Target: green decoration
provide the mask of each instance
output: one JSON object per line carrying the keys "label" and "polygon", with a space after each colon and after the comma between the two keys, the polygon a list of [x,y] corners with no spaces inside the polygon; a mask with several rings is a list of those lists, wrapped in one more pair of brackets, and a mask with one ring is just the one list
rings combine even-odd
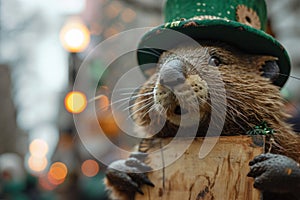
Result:
{"label": "green decoration", "polygon": [[273,135],[275,133],[274,129],[270,128],[264,120],[263,122],[260,122],[262,123],[258,125],[253,127],[251,130],[247,131],[247,133],[245,134],[250,135]]}
{"label": "green decoration", "polygon": [[164,12],[165,16],[165,23],[151,30],[144,35],[139,44],[137,55],[139,66],[147,77],[146,71],[156,66],[160,54],[165,51],[186,42],[183,38],[177,38],[178,34],[171,34],[174,30],[187,36],[196,41],[205,40],[213,40],[226,42],[243,50],[249,53],[269,55],[274,56],[278,58],[278,64],[280,68],[280,77],[276,80],[274,84],[282,87],[287,80],[290,73],[290,59],[284,47],[275,39],[270,35],[265,32],[267,24],[267,12],[265,0],[176,0],[167,0],[165,6]]}

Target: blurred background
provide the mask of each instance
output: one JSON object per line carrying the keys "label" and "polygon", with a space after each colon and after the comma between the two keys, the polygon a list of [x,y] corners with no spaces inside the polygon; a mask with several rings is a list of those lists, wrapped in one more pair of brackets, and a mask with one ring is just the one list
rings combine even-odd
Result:
{"label": "blurred background", "polygon": [[[83,145],[76,132],[73,120],[73,116],[83,111],[89,100],[85,96],[84,92],[71,92],[80,65],[91,50],[104,40],[124,31],[134,28],[157,26],[163,22],[162,11],[163,0],[13,0],[0,0],[0,199],[107,199],[103,182],[104,173],[106,166],[93,157],[91,150],[108,159],[113,160],[113,156],[108,146],[101,146],[101,141],[94,140],[96,132],[93,127],[100,124],[108,138],[115,142],[129,140],[123,148],[131,149],[131,138],[122,138],[122,132],[106,109],[110,103],[111,75],[117,76],[122,73],[119,67],[112,68],[98,83],[100,73],[104,71],[103,61],[95,56],[90,59],[89,63],[92,73],[86,74],[86,79],[90,81],[97,81],[99,98],[93,102],[99,110],[97,122],[87,121],[89,127],[88,142]],[[299,112],[300,92],[299,88],[300,84],[300,24],[298,20],[300,16],[300,0],[267,0],[269,11],[270,27],[275,37],[288,49],[293,65],[292,74],[287,84],[282,90],[282,94],[287,101],[286,108],[293,118],[289,121],[295,125],[295,129],[300,132],[300,116]],[[73,99],[77,99],[78,104],[74,105]],[[121,65],[117,61],[114,65]]]}

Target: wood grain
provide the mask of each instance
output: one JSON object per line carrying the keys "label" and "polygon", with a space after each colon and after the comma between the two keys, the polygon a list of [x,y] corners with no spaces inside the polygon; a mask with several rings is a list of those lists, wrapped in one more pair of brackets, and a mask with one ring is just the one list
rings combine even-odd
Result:
{"label": "wood grain", "polygon": [[[197,138],[193,140],[191,145],[185,150],[181,156],[181,152],[185,147],[187,140],[181,138],[175,142],[171,139],[160,139],[153,146],[152,150],[159,150],[153,154],[149,152],[148,164],[154,169],[161,168],[161,169],[148,173],[150,180],[155,184],[154,188],[147,186],[143,186],[144,195],[136,194],[136,200],[159,200],[157,199],[168,200],[172,199],[187,200],[191,199],[194,200],[260,200],[260,192],[253,188],[253,180],[246,176],[249,171],[248,163],[257,155],[263,153],[264,147],[255,145],[251,136],[232,136],[230,137],[220,137],[217,143],[209,154],[203,159],[199,159],[199,152],[200,148],[203,143],[203,138]],[[212,142],[217,138],[209,138],[207,142]],[[263,139],[260,135],[258,140],[263,143]],[[173,145],[168,145],[171,141]],[[175,162],[171,162],[175,159]]]}

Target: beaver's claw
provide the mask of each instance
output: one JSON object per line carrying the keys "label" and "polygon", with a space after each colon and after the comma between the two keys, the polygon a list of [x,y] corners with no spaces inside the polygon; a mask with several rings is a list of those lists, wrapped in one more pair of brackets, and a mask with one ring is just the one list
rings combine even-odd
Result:
{"label": "beaver's claw", "polygon": [[250,167],[250,171],[247,176],[255,178],[254,187],[260,190],[265,191],[276,192],[274,193],[283,192],[290,192],[299,191],[300,187],[300,167],[298,163],[292,159],[288,157],[281,155],[268,153],[266,154],[262,154],[256,157],[249,163]]}
{"label": "beaver's claw", "polygon": [[131,193],[139,192],[137,193],[143,194],[143,192],[140,188],[141,185],[146,184],[150,186],[154,187],[154,185],[148,178],[144,172],[148,172],[152,170],[152,168],[147,165],[143,162],[147,156],[147,154],[138,152],[136,153],[132,153],[130,157],[128,159],[124,160],[119,160],[114,162],[109,165],[106,172],[106,176],[111,185],[117,190]]}

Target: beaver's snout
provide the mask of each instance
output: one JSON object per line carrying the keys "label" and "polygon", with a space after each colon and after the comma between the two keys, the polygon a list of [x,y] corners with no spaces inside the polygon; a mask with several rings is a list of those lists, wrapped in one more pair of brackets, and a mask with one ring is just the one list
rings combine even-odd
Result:
{"label": "beaver's snout", "polygon": [[164,86],[166,87],[173,88],[178,85],[183,84],[185,81],[185,77],[183,73],[183,66],[184,68],[182,61],[178,60],[177,58],[166,63],[161,67],[160,72],[159,83]]}
{"label": "beaver's snout", "polygon": [[[209,106],[207,102],[208,94],[208,87],[206,82],[198,75],[188,75],[181,80],[177,81],[178,76],[182,78],[183,77],[183,73],[176,69],[171,72],[173,72],[173,76],[165,75],[158,79],[155,85],[153,93],[154,95],[154,101],[155,107],[159,113],[165,113],[166,118],[172,123],[176,125],[190,126],[198,123],[201,117],[205,115],[210,111]],[[161,80],[167,80],[168,85],[164,84],[161,84]],[[164,68],[163,71],[167,73],[169,69]],[[162,77],[167,77],[167,79],[163,79]]]}

